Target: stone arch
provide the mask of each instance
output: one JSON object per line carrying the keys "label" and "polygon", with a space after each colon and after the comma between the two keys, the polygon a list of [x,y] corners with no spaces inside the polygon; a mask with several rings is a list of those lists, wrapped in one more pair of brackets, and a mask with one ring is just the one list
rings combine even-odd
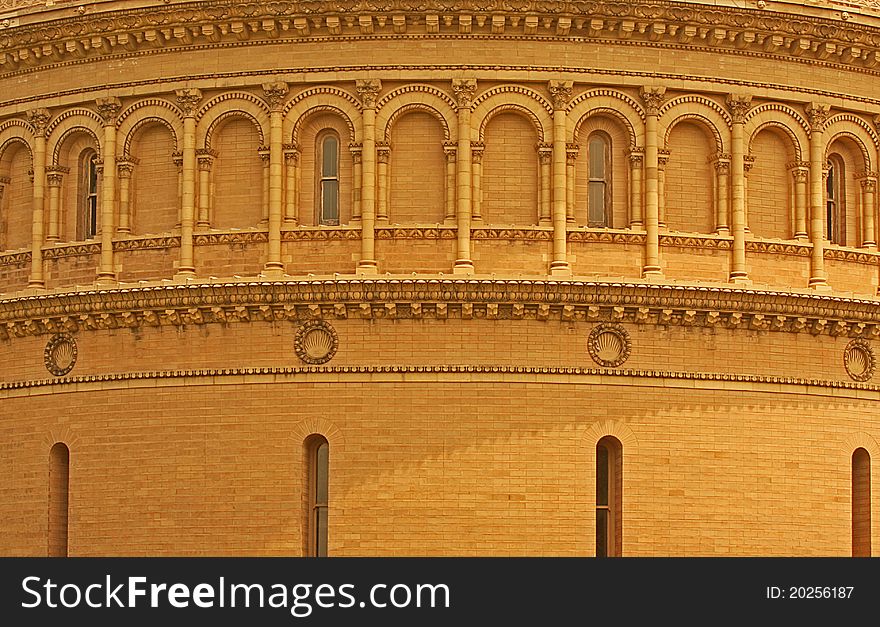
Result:
{"label": "stone arch", "polygon": [[443,128],[445,141],[456,141],[456,114],[453,100],[439,90],[425,85],[412,85],[393,91],[380,102],[381,107],[377,113],[377,135],[389,142],[391,130],[395,121],[408,112],[415,111],[423,111],[437,118]]}
{"label": "stone arch", "polygon": [[605,115],[619,121],[629,134],[631,147],[644,145],[644,112],[635,100],[625,94],[613,90],[601,89],[583,93],[573,99],[568,108],[567,125],[567,142],[578,142],[578,134],[583,123],[588,118],[595,115]]}
{"label": "stone arch", "polygon": [[624,456],[631,455],[637,452],[638,444],[638,440],[634,433],[628,425],[619,421],[609,419],[597,421],[585,429],[581,437],[581,439],[585,446],[590,446],[595,447],[596,443],[603,437],[610,436],[617,438],[621,443],[624,449]]}
{"label": "stone arch", "polygon": [[[534,126],[538,136],[538,142],[544,142],[548,132],[552,129],[552,106],[543,96],[531,89],[512,85],[507,85],[490,89],[474,101],[474,106],[471,118],[472,124],[471,128],[472,138],[483,142],[486,125],[493,117],[501,113],[510,112],[517,112],[529,119]],[[478,131],[475,138],[474,131]]]}
{"label": "stone arch", "polygon": [[68,425],[55,425],[44,431],[41,440],[42,444],[47,455],[52,446],[58,443],[63,443],[70,449],[72,454],[74,448],[78,442],[78,437],[75,431]]}
{"label": "stone arch", "polygon": [[845,113],[836,115],[829,119],[824,128],[825,138],[825,158],[827,158],[830,147],[839,138],[846,137],[852,140],[857,146],[862,155],[865,170],[870,171],[876,166],[877,160],[876,156],[880,150],[880,140],[873,128],[861,118],[855,115]]}
{"label": "stone arch", "polygon": [[77,108],[65,111],[55,118],[47,128],[47,154],[51,155],[51,165],[58,165],[60,150],[66,138],[77,132],[83,132],[89,135],[94,139],[97,152],[100,158],[103,147],[103,120],[93,111],[82,108]]}
{"label": "stone arch", "polygon": [[659,113],[659,130],[663,140],[663,147],[667,146],[670,132],[679,123],[688,120],[696,122],[709,132],[716,144],[716,151],[720,153],[729,152],[729,131],[731,124],[731,118],[721,105],[707,98],[696,96],[684,96],[671,100],[662,107]]}
{"label": "stone arch", "polygon": [[23,126],[12,126],[0,129],[0,175],[8,168],[6,156],[9,148],[14,144],[21,144],[26,148],[32,160],[33,158],[33,150],[32,148],[33,136],[27,132],[27,128]]}
{"label": "stone arch", "polygon": [[749,111],[744,128],[745,135],[748,139],[749,152],[751,152],[751,143],[757,134],[768,127],[774,127],[787,136],[791,142],[796,161],[804,161],[803,155],[809,144],[809,126],[805,119],[791,107],[777,103],[765,103],[758,106]]}
{"label": "stone arch", "polygon": [[231,117],[243,117],[250,120],[256,127],[260,140],[260,145],[265,145],[269,124],[269,113],[263,100],[251,94],[243,92],[232,92],[217,97],[211,100],[202,108],[197,116],[198,126],[196,134],[196,145],[200,148],[211,149],[211,137],[223,121]]}
{"label": "stone arch", "polygon": [[183,126],[179,109],[170,102],[160,99],[146,99],[132,105],[121,115],[117,123],[117,132],[122,146],[124,155],[129,155],[132,141],[138,129],[147,124],[154,123],[160,123],[167,127],[171,132],[174,144],[174,152],[180,150],[180,139],[183,133]]}
{"label": "stone arch", "polygon": [[341,430],[331,421],[321,418],[309,418],[296,423],[291,430],[291,434],[292,444],[296,447],[301,447],[307,438],[312,435],[320,435],[326,438],[331,447],[331,451],[340,451],[344,449],[345,441]]}
{"label": "stone arch", "polygon": [[301,128],[308,117],[319,112],[332,112],[341,117],[348,127],[350,136],[349,140],[352,144],[361,140],[362,129],[361,122],[361,109],[360,104],[356,97],[344,90],[334,87],[322,86],[307,89],[293,97],[283,110],[284,115],[283,126],[283,136],[291,139],[294,144],[298,143],[298,139]]}

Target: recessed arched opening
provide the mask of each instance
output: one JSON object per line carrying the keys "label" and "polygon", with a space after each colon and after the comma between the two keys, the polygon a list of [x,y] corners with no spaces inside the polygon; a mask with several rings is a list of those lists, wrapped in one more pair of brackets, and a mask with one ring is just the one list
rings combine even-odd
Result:
{"label": "recessed arched opening", "polygon": [[597,441],[596,452],[596,535],[595,556],[600,557],[614,557],[622,555],[622,496],[622,476],[623,472],[622,445],[618,439],[612,436],[606,436]]}
{"label": "recessed arched opening", "polygon": [[53,445],[50,451],[49,483],[48,532],[48,557],[68,557],[69,482],[70,451],[66,444],[60,442]]}

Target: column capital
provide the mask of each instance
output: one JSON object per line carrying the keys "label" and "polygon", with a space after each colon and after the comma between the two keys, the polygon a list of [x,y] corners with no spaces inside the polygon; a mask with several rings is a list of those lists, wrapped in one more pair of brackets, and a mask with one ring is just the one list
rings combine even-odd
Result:
{"label": "column capital", "polygon": [[786,164],[787,169],[790,171],[793,177],[796,182],[805,182],[808,180],[809,168],[809,162],[803,161],[794,161]]}
{"label": "column capital", "polygon": [[477,80],[474,78],[457,78],[452,80],[452,89],[459,109],[467,109],[471,106],[477,86]]}
{"label": "column capital", "polygon": [[753,166],[756,161],[756,156],[754,155],[748,154],[743,156],[744,175],[748,175]]}
{"label": "column capital", "polygon": [[180,169],[183,165],[183,151],[177,151],[172,153],[172,162]]}
{"label": "column capital", "polygon": [[34,129],[34,135],[38,137],[44,137],[51,117],[49,110],[45,108],[38,108],[27,111],[27,120]]}
{"label": "column capital", "polygon": [[378,95],[381,89],[381,81],[378,79],[358,79],[356,82],[356,91],[365,109],[376,109]]}
{"label": "column capital", "polygon": [[746,116],[751,107],[752,95],[741,93],[731,93],[726,95],[726,103],[732,117],[733,124],[745,124]]}
{"label": "column capital", "polygon": [[110,96],[96,99],[96,107],[102,119],[105,126],[111,126],[115,125],[117,118],[122,106],[120,99],[114,96]]}
{"label": "column capital", "polygon": [[11,177],[7,176],[0,176],[0,186],[3,186],[8,184],[11,183]]}
{"label": "column capital", "polygon": [[258,146],[257,153],[264,165],[268,165],[270,158],[271,149],[267,146]]}
{"label": "column capital", "polygon": [[573,85],[573,81],[550,80],[548,84],[548,89],[551,95],[554,110],[558,111],[566,108],[572,97]]}
{"label": "column capital", "polygon": [[811,126],[811,130],[821,132],[830,114],[830,104],[815,102],[811,102],[805,107],[805,111]]}
{"label": "column capital", "polygon": [[448,141],[443,143],[443,148],[447,161],[455,161],[457,153],[457,142]]}
{"label": "column capital", "polygon": [[671,153],[669,150],[663,149],[658,149],[658,165],[659,169],[663,170],[668,163]]}
{"label": "column capital", "polygon": [[118,175],[120,179],[130,178],[134,170],[135,162],[131,160],[120,162],[117,163],[117,169]]}
{"label": "column capital", "polygon": [[481,163],[484,152],[485,145],[484,142],[472,142],[471,146],[472,152],[472,159],[473,163]]}
{"label": "column capital", "polygon": [[656,116],[665,99],[666,86],[644,86],[639,89],[640,96],[645,106],[647,115],[652,116]]}
{"label": "column capital", "polygon": [[566,161],[567,165],[574,165],[579,155],[580,149],[580,145],[576,143],[571,142],[566,144]]}
{"label": "column capital", "polygon": [[183,117],[194,117],[198,107],[202,99],[202,94],[201,90],[194,88],[186,88],[175,91],[177,103],[183,113]]}
{"label": "column capital", "polygon": [[376,142],[377,162],[386,164],[390,161],[391,147],[387,142]]}
{"label": "column capital", "polygon": [[210,161],[218,156],[218,152],[212,149],[206,148],[202,148],[195,151],[196,157],[199,161]]}
{"label": "column capital", "polygon": [[539,160],[542,165],[547,165],[551,164],[552,160],[552,143],[547,142],[543,143],[539,143],[537,146],[537,149]]}
{"label": "column capital", "polygon": [[277,112],[281,111],[286,96],[289,90],[288,83],[281,81],[276,82],[265,83],[261,85],[265,99],[269,105],[270,111]]}

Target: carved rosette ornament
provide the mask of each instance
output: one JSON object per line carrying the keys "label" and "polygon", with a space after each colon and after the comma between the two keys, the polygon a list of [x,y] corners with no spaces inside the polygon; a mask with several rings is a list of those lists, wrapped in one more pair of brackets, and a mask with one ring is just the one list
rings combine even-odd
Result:
{"label": "carved rosette ornament", "polygon": [[593,328],[588,338],[587,347],[592,359],[601,366],[609,368],[615,368],[623,364],[631,354],[631,342],[629,334],[622,325],[611,323],[602,323]]}
{"label": "carved rosette ornament", "polygon": [[313,365],[323,364],[330,361],[334,356],[338,348],[338,336],[333,326],[323,320],[311,320],[300,326],[296,334],[294,344],[296,354],[303,362]]}
{"label": "carved rosette ornament", "polygon": [[47,369],[50,373],[56,376],[63,376],[67,374],[74,368],[77,358],[77,345],[75,340],[71,335],[64,333],[59,333],[50,338],[44,350],[44,362]]}
{"label": "carved rosette ornament", "polygon": [[874,352],[869,343],[863,339],[854,339],[848,343],[844,350],[843,356],[844,366],[849,376],[855,381],[864,382],[870,380],[874,373],[876,364]]}
{"label": "carved rosette ornament", "polygon": [[459,108],[463,109],[471,106],[477,87],[477,83],[476,79],[471,78],[469,79],[452,79],[452,87],[455,98]]}

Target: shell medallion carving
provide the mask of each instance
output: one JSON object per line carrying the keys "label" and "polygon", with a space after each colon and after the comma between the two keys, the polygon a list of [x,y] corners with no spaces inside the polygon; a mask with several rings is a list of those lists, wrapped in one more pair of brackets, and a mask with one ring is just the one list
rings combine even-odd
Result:
{"label": "shell medallion carving", "polygon": [[54,335],[47,343],[44,353],[44,362],[47,369],[50,373],[56,376],[63,376],[67,374],[74,368],[77,358],[77,345],[75,340],[72,336],[63,333]]}
{"label": "shell medallion carving", "polygon": [[854,380],[862,382],[867,381],[873,376],[876,364],[874,352],[870,345],[867,341],[860,339],[854,339],[848,343],[844,350],[843,358],[845,368],[849,376]]}
{"label": "shell medallion carving", "polygon": [[593,328],[588,338],[587,347],[591,358],[598,364],[604,367],[613,368],[620,366],[627,360],[631,352],[631,342],[629,334],[624,327],[618,324],[604,323]]}
{"label": "shell medallion carving", "polygon": [[331,360],[337,351],[338,345],[338,336],[334,328],[328,322],[321,320],[312,320],[300,326],[295,336],[295,352],[302,361],[308,364],[322,364]]}

